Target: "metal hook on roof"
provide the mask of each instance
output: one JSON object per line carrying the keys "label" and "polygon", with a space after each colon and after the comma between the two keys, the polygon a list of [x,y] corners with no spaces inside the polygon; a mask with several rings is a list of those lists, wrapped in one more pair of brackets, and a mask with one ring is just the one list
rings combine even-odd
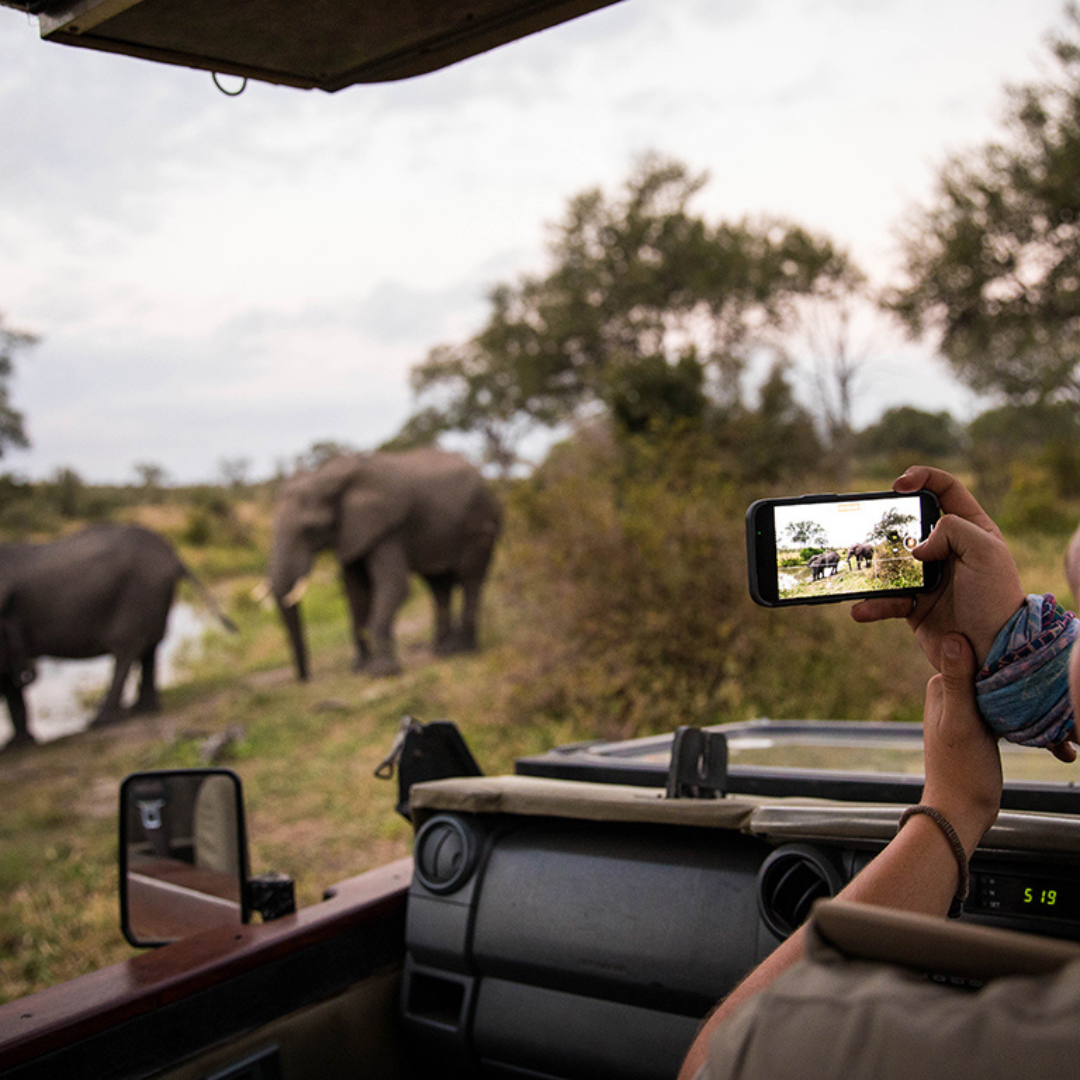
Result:
{"label": "metal hook on roof", "polygon": [[219,81],[217,72],[212,72],[212,78],[215,85],[221,92],[227,96],[238,96],[243,93],[246,88],[248,81],[247,77],[241,77],[243,81],[238,89],[234,90],[227,90]]}

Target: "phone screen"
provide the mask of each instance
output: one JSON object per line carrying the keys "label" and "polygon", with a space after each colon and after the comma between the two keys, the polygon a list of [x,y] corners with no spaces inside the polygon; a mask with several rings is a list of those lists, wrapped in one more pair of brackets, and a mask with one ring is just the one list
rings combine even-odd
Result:
{"label": "phone screen", "polygon": [[908,495],[880,492],[839,496],[815,496],[755,502],[747,516],[751,591],[755,600],[768,606],[835,601],[878,595],[912,594],[935,588],[940,580],[940,565],[917,561],[910,552],[928,535],[939,514],[936,498],[927,491]]}

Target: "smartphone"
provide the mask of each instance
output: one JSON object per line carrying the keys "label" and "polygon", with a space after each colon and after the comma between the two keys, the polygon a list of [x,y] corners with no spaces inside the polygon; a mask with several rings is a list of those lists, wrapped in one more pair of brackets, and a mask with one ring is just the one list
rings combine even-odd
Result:
{"label": "smartphone", "polygon": [[920,563],[910,551],[927,537],[940,516],[940,506],[934,493],[924,490],[909,494],[886,492],[811,495],[754,501],[746,517],[749,584],[752,600],[766,607],[835,602],[870,597],[914,595],[935,590],[941,583],[944,563]]}

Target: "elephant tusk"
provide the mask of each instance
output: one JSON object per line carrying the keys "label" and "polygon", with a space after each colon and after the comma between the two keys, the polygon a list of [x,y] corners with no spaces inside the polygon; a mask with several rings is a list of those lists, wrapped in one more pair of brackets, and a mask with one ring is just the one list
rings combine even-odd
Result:
{"label": "elephant tusk", "polygon": [[292,607],[299,603],[306,591],[310,582],[310,577],[306,576],[299,579],[292,589],[287,593],[283,599],[284,606],[288,607]]}
{"label": "elephant tusk", "polygon": [[271,590],[271,584],[269,580],[265,579],[256,586],[252,591],[250,595],[251,600],[257,604],[261,604],[270,596]]}

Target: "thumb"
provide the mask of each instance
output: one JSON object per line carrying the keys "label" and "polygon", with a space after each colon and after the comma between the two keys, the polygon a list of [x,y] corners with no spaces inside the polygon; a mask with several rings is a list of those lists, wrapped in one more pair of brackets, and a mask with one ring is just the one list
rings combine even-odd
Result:
{"label": "thumb", "polygon": [[960,633],[949,633],[942,638],[940,679],[941,703],[940,723],[942,735],[946,737],[963,733],[972,719],[979,719],[975,697],[974,684],[977,667],[974,652],[967,638]]}
{"label": "thumb", "polygon": [[945,700],[960,698],[974,700],[974,681],[977,669],[974,652],[967,638],[959,633],[948,633],[942,637],[941,654],[941,671]]}

